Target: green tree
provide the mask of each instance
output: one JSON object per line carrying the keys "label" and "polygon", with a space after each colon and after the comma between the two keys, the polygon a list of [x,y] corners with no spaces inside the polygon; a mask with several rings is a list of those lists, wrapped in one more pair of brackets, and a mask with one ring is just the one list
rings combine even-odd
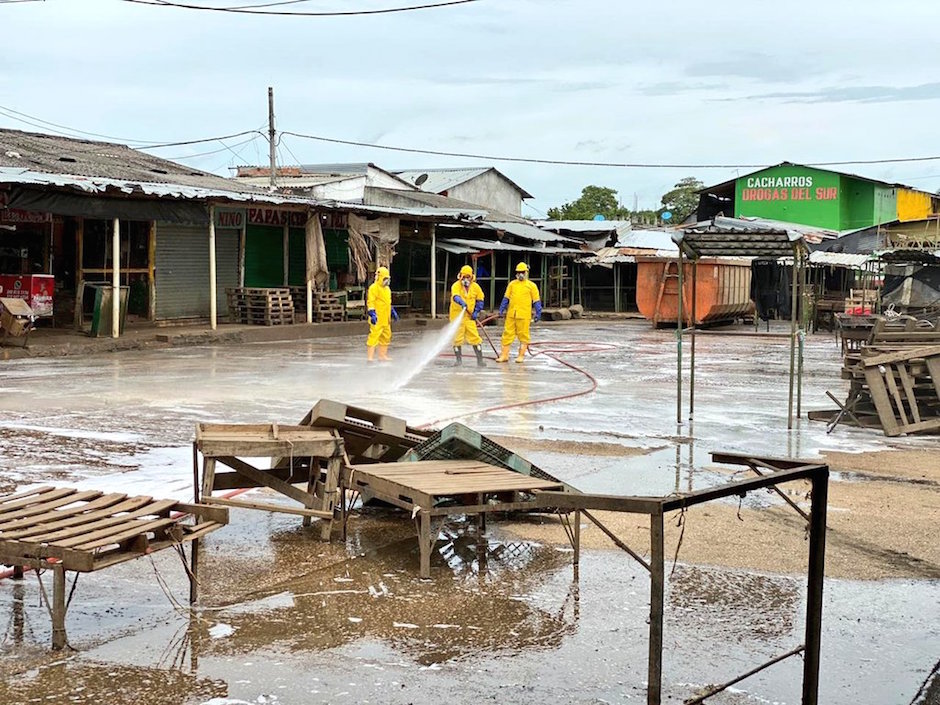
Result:
{"label": "green tree", "polygon": [[661,201],[663,207],[661,211],[668,211],[672,213],[671,223],[680,223],[693,212],[697,209],[699,200],[698,191],[704,188],[704,184],[695,177],[686,177],[677,182],[674,188],[662,196]]}
{"label": "green tree", "polygon": [[590,220],[599,214],[610,220],[629,219],[629,211],[619,206],[617,196],[617,191],[610,188],[590,185],[584,187],[580,197],[559,207],[553,207],[548,210],[548,218],[555,220]]}

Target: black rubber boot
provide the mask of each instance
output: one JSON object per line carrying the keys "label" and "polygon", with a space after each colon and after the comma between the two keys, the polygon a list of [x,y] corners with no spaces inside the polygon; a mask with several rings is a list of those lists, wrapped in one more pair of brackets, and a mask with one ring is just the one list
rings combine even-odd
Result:
{"label": "black rubber boot", "polygon": [[487,365],[484,361],[482,349],[481,345],[474,345],[473,348],[476,355],[477,363],[477,367],[484,367]]}
{"label": "black rubber boot", "polygon": [[461,347],[456,346],[453,348],[455,359],[454,366],[461,366],[462,362],[462,351]]}

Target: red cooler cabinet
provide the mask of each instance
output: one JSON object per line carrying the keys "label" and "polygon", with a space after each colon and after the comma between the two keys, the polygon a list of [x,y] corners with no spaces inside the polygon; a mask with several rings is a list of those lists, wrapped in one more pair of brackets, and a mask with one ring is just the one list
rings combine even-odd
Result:
{"label": "red cooler cabinet", "polygon": [[0,297],[10,297],[24,299],[37,317],[52,317],[53,311],[54,276],[46,274],[22,275],[14,275],[0,274]]}

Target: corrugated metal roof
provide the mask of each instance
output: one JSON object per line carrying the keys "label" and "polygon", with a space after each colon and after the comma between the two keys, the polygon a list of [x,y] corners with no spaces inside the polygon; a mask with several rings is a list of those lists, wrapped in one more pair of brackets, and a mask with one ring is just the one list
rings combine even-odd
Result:
{"label": "corrugated metal roof", "polygon": [[367,162],[365,163],[338,163],[316,164],[310,164],[298,165],[303,174],[313,175],[329,175],[340,176],[365,175],[370,167],[375,165]]}
{"label": "corrugated metal roof", "polygon": [[574,241],[557,234],[551,233],[547,233],[536,227],[527,223],[510,222],[485,220],[483,226],[491,229],[504,231],[512,235],[538,242],[560,242],[573,243]]}
{"label": "corrugated metal roof", "polygon": [[791,228],[778,227],[743,219],[716,217],[713,221],[686,226],[674,232],[672,238],[675,243],[694,253],[696,257],[717,257],[732,256],[780,258],[793,255],[794,247],[806,247],[803,234]]}
{"label": "corrugated metal roof", "polygon": [[[507,181],[520,192],[523,198],[532,198],[533,196],[511,179],[496,168],[487,166],[488,167],[474,167],[396,170],[392,172],[406,181],[427,192],[439,194],[479,176],[489,171],[494,171]],[[426,174],[426,179],[420,184],[416,183],[419,178]]]}
{"label": "corrugated metal roof", "polygon": [[0,183],[68,188],[89,193],[105,193],[109,191],[117,191],[130,195],[135,194],[163,198],[188,199],[192,200],[221,199],[243,202],[255,202],[273,204],[291,204],[306,205],[315,203],[309,199],[238,189],[222,189],[161,182],[154,182],[60,174],[51,174],[16,168],[0,167]]}
{"label": "corrugated metal roof", "polygon": [[487,212],[469,210],[428,207],[412,207],[407,208],[364,204],[339,201],[316,201],[312,199],[304,199],[310,203],[314,203],[320,206],[329,206],[344,210],[358,212],[429,218],[437,217],[462,222],[481,223]]}
{"label": "corrugated metal roof", "polygon": [[36,173],[65,175],[73,177],[109,178],[119,181],[187,186],[248,192],[267,193],[264,189],[235,184],[229,179],[148,154],[121,144],[72,138],[55,135],[0,129],[0,167],[24,170]]}
{"label": "corrugated metal roof", "polygon": [[626,232],[619,236],[617,242],[617,247],[624,248],[629,248],[663,250],[677,251],[678,247],[672,239],[673,231],[641,229],[634,229]]}
{"label": "corrugated metal roof", "polygon": [[566,231],[581,234],[600,234],[616,232],[618,233],[625,232],[631,227],[631,221],[617,220],[539,220],[535,222],[538,228],[555,232]]}
{"label": "corrugated metal roof", "polygon": [[478,251],[494,250],[497,251],[508,251],[531,252],[541,254],[582,254],[581,250],[577,249],[558,247],[537,247],[507,243],[498,241],[482,240],[471,240],[455,238],[448,238],[445,242],[474,248]]}

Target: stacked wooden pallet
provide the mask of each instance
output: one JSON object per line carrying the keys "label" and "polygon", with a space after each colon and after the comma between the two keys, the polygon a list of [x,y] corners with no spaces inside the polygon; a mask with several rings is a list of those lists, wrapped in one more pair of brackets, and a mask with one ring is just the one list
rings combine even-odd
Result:
{"label": "stacked wooden pallet", "polygon": [[306,286],[290,286],[289,290],[293,303],[296,321],[306,321],[307,301],[307,290]]}
{"label": "stacked wooden pallet", "polygon": [[316,323],[346,321],[346,311],[344,298],[340,293],[334,292],[316,292],[314,302],[314,319]]}
{"label": "stacked wooden pallet", "polygon": [[888,437],[920,432],[940,432],[940,329],[930,322],[905,316],[894,320],[875,315],[869,337],[857,348],[844,348],[842,376],[849,381],[850,387],[846,401],[842,403],[831,393],[826,394],[840,406],[835,415],[825,416],[830,412],[812,412],[809,417],[829,421],[831,431],[839,422],[850,422],[860,426],[881,428]]}
{"label": "stacked wooden pallet", "polygon": [[845,300],[843,309],[846,313],[858,315],[870,314],[874,312],[878,298],[878,291],[874,289],[851,289],[848,296]]}
{"label": "stacked wooden pallet", "polygon": [[294,323],[294,306],[289,288],[250,288],[244,287],[226,289],[231,320],[234,322],[259,325],[285,325]]}

